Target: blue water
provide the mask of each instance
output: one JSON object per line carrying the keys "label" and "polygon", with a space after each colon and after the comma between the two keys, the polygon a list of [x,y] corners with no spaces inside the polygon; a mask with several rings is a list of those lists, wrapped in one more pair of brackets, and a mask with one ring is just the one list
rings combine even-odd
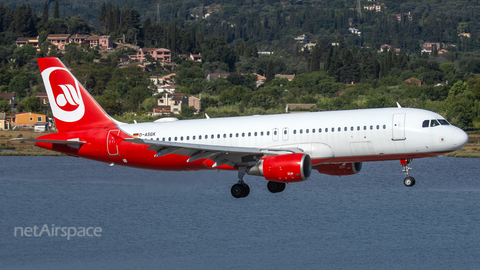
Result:
{"label": "blue water", "polygon": [[[0,157],[0,269],[244,269],[477,269],[480,265],[480,160],[441,157],[413,160],[411,173],[417,180],[415,187],[407,188],[403,185],[403,175],[399,161],[365,163],[361,172],[355,176],[337,177],[321,175],[315,172],[308,181],[288,185],[283,193],[271,194],[266,189],[267,181],[259,177],[247,176],[245,180],[250,185],[251,193],[247,198],[235,199],[230,195],[230,186],[236,182],[236,173],[211,171],[193,172],[163,172],[133,169],[69,157]],[[74,237],[68,241],[66,237],[26,237],[14,236],[14,227],[40,227],[46,224],[61,227],[102,227],[101,237]]]}

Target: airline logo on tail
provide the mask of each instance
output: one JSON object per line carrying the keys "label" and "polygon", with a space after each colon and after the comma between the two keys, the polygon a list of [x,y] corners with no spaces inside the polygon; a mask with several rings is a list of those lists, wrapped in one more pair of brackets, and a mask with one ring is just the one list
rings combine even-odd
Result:
{"label": "airline logo on tail", "polygon": [[85,108],[80,89],[80,84],[68,70],[62,67],[51,67],[46,69],[42,73],[42,77],[45,83],[46,90],[50,103],[53,114],[59,120],[66,122],[74,122],[79,120],[85,115]]}

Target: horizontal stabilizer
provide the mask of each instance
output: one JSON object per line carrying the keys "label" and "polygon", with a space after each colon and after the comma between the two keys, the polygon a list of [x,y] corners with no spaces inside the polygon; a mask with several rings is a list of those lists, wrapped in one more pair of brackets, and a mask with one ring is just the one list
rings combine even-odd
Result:
{"label": "horizontal stabilizer", "polygon": [[66,140],[55,140],[41,139],[23,138],[14,138],[10,140],[21,141],[35,142],[46,143],[58,144],[73,145],[81,145],[86,143],[86,141],[79,141],[78,139]]}

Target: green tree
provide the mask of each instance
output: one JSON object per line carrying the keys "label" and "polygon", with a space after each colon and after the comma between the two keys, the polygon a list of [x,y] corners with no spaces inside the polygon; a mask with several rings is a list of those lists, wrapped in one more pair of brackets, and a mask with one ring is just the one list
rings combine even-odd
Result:
{"label": "green tree", "polygon": [[223,91],[220,95],[220,101],[224,104],[235,104],[241,101],[248,92],[250,92],[249,89],[243,86],[235,86]]}
{"label": "green tree", "polygon": [[265,83],[267,83],[274,79],[275,77],[275,75],[273,63],[272,61],[269,61],[268,64],[265,76],[266,78]]}
{"label": "green tree", "polygon": [[446,74],[452,74],[452,75],[456,73],[456,71],[454,65],[451,63],[443,63],[440,65],[440,69]]}
{"label": "green tree", "polygon": [[42,108],[42,104],[39,98],[32,96],[33,97],[28,97],[24,102],[25,110],[29,112],[40,112]]}
{"label": "green tree", "polygon": [[49,16],[49,6],[47,1],[45,1],[43,8],[43,10],[41,20],[41,24],[44,26],[46,26],[48,22]]}
{"label": "green tree", "polygon": [[202,47],[202,55],[205,62],[218,62],[225,63],[228,67],[230,72],[234,70],[237,57],[232,47],[228,45],[225,39],[221,37],[209,37],[205,42]]}
{"label": "green tree", "polygon": [[3,99],[4,98],[0,98],[0,112],[8,112],[10,109],[10,105],[8,101]]}
{"label": "green tree", "polygon": [[194,113],[194,109],[195,110],[193,107],[183,104],[181,106],[181,115],[184,117],[189,118],[193,117]]}
{"label": "green tree", "polygon": [[54,19],[58,19],[59,17],[59,5],[58,0],[55,0],[54,6],[54,10],[53,17]]}
{"label": "green tree", "polygon": [[103,95],[96,97],[96,100],[99,104],[108,114],[112,116],[115,115],[119,115],[123,113],[123,110],[122,105],[119,101],[119,94],[113,91],[108,90],[106,91],[105,91]]}
{"label": "green tree", "polygon": [[192,83],[193,79],[199,78],[203,79],[204,77],[204,73],[203,69],[197,66],[194,66],[190,68],[183,68],[177,71],[175,81],[175,83],[179,85],[188,86]]}
{"label": "green tree", "polygon": [[15,92],[17,99],[21,99],[25,97],[27,95],[27,91],[29,88],[29,78],[26,76],[16,76],[10,81],[9,86],[9,92]]}
{"label": "green tree", "polygon": [[[157,106],[158,103],[156,98],[152,97],[148,98],[146,98],[142,103],[142,105],[141,105],[144,110],[148,112],[153,110],[153,107]],[[183,113],[183,108],[182,111]]]}

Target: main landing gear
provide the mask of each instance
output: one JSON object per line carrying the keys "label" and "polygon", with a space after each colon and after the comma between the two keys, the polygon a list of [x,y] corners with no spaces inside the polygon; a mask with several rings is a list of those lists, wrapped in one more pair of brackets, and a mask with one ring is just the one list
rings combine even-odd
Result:
{"label": "main landing gear", "polygon": [[272,193],[276,193],[281,192],[285,189],[286,184],[285,183],[281,183],[272,181],[269,181],[267,185],[268,190]]}
{"label": "main landing gear", "polygon": [[[241,198],[246,197],[248,196],[250,192],[250,188],[249,187],[243,180],[244,175],[247,173],[247,167],[245,166],[239,166],[238,175],[238,182],[232,186],[231,191],[232,196],[236,198]],[[278,193],[284,191],[286,184],[284,183],[269,181],[267,185],[268,190],[272,193]]]}
{"label": "main landing gear", "polygon": [[411,176],[408,176],[409,170],[413,169],[409,167],[410,162],[411,164],[412,159],[402,159],[400,161],[403,168],[403,171],[406,177],[404,180],[404,185],[408,187],[413,187],[411,186],[415,185],[415,178]]}
{"label": "main landing gear", "polygon": [[231,193],[235,198],[239,198],[246,197],[248,196],[250,192],[250,188],[249,187],[243,180],[243,178],[247,171],[247,167],[245,166],[239,166],[238,175],[238,179],[239,179],[238,183],[233,185],[231,189]]}

